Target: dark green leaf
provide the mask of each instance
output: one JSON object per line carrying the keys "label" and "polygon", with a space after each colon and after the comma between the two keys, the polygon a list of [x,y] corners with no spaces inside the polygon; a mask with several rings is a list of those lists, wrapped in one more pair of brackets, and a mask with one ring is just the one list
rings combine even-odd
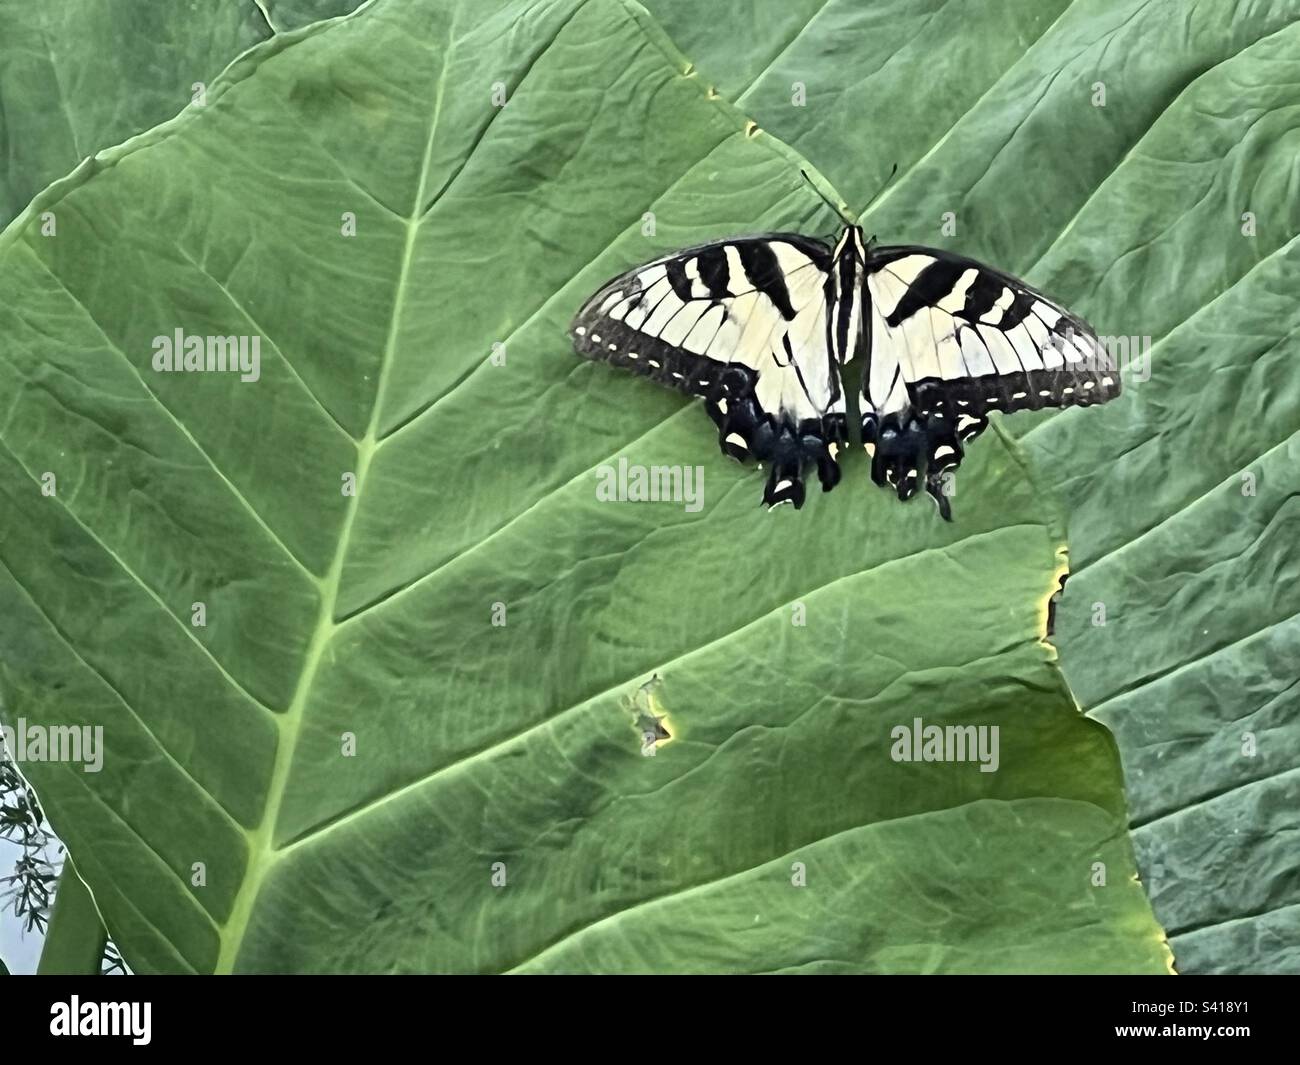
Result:
{"label": "dark green leaf", "polygon": [[200,4],[159,3],[93,0],[0,0],[0,151],[6,163],[0,171],[0,227],[11,220],[45,185],[69,172],[82,159],[168,119],[190,104],[237,54],[270,35],[265,21],[252,0],[208,0]]}
{"label": "dark green leaf", "polygon": [[90,892],[77,873],[70,858],[65,858],[48,929],[45,934],[38,971],[41,975],[98,975],[106,943],[106,933]]}

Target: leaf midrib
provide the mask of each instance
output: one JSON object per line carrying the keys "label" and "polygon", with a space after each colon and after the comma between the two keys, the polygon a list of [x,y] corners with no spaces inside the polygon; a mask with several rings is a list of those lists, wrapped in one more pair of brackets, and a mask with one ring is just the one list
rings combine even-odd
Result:
{"label": "leaf midrib", "polygon": [[451,66],[455,39],[454,12],[448,24],[448,40],[438,79],[414,202],[406,223],[406,230],[393,305],[379,369],[371,412],[365,434],[357,444],[354,494],[349,498],[336,549],[322,586],[321,606],[290,706],[283,718],[277,720],[279,736],[263,819],[253,834],[244,875],[229,919],[222,930],[216,973],[232,972],[262,883],[269,867],[277,860],[274,832],[286,790],[304,714],[321,661],[337,627],[334,616],[346,557],[367,474],[379,441],[379,428],[385,390],[397,343],[419,226],[428,209],[422,209],[427,189],[435,140],[446,92],[447,73]]}

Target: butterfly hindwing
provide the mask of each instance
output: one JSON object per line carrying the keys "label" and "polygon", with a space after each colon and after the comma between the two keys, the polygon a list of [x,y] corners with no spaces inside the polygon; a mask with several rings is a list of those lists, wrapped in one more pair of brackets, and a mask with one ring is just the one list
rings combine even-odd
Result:
{"label": "butterfly hindwing", "polygon": [[706,408],[718,426],[721,449],[733,457],[771,464],[764,502],[803,504],[803,472],[814,466],[826,491],[840,480],[833,450],[846,439],[846,409],[838,372],[860,336],[861,254],[847,248],[848,231],[836,249],[799,235],[781,233],[709,243],[642,265],[606,283],[580,310],[570,330],[578,354],[616,365],[706,400]]}
{"label": "butterfly hindwing", "polygon": [[931,248],[909,246],[876,248],[867,256],[865,313],[869,361],[862,389],[863,440],[874,449],[872,475],[877,483],[894,486],[900,498],[909,498],[923,481],[946,518],[949,514],[944,478],[962,462],[963,445],[986,428],[988,412],[1101,403],[1119,394],[1119,376],[1089,325],[1025,283],[975,261]]}

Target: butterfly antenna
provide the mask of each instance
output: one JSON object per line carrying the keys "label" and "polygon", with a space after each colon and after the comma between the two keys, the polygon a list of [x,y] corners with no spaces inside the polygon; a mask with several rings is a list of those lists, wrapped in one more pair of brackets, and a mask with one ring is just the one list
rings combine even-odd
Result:
{"label": "butterfly antenna", "polygon": [[817,194],[822,201],[840,218],[851,223],[852,219],[846,211],[837,206],[828,198],[811,178],[806,170],[801,169],[800,173]]}
{"label": "butterfly antenna", "polygon": [[896,174],[898,169],[898,165],[896,162],[876,192],[862,209],[862,215],[877,201]]}

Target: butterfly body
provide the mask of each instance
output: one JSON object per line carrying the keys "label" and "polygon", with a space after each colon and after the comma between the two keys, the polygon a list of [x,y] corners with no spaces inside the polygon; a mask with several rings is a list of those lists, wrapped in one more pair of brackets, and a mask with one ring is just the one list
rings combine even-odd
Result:
{"label": "butterfly body", "polygon": [[705,400],[723,452],[741,461],[752,459],[769,468],[764,503],[803,505],[805,473],[813,469],[827,492],[841,479],[835,452],[849,439],[842,369],[861,352],[867,356],[860,394],[862,440],[872,454],[872,479],[907,500],[922,484],[950,519],[946,478],[962,461],[964,445],[987,426],[989,412],[1102,402],[1119,393],[1119,381],[1089,325],[1025,284],[973,260],[927,247],[869,247],[859,227],[850,225],[833,246],[798,234],[776,233],[713,242],[646,263],[606,283],[585,303],[572,324],[571,335],[578,354],[624,368]]}

